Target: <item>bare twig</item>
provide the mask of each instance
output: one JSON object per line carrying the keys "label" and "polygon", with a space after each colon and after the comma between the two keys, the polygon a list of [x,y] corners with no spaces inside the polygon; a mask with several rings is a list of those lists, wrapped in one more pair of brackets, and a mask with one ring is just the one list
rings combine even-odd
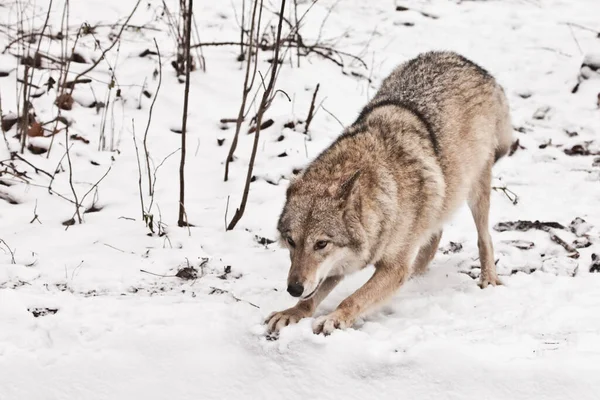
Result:
{"label": "bare twig", "polygon": [[31,224],[36,221],[40,224],[42,224],[41,220],[40,220],[38,215],[37,212],[37,198],[36,200],[33,213],[34,213],[34,216],[30,222],[30,224]]}
{"label": "bare twig", "polygon": [[229,152],[225,161],[224,181],[228,181],[229,173],[229,166],[237,147],[240,132],[246,109],[246,104],[248,95],[251,91],[257,69],[258,60],[257,59],[257,54],[254,59],[254,67],[252,79],[250,81],[250,73],[252,62],[252,46],[254,39],[254,33],[259,31],[262,12],[262,0],[260,2],[261,12],[260,10],[258,21],[256,19],[256,12],[259,4],[259,0],[254,0],[254,4],[250,24],[250,32],[248,36],[249,40],[248,53],[248,57],[246,61],[246,68],[242,94],[242,98],[236,122],[236,128]]}
{"label": "bare twig", "polygon": [[[97,60],[89,67],[77,75],[74,80],[77,80],[83,76],[87,74],[93,70],[99,65],[101,61],[105,59],[105,55],[118,43],[120,42],[120,38],[123,32],[128,25],[128,23],[133,16],[138,7],[142,0],[138,0],[135,5],[133,9],[129,15],[126,20],[121,26],[121,28],[117,34],[114,38],[113,42],[105,49]],[[73,90],[71,89],[71,95]]]}
{"label": "bare twig", "polygon": [[227,221],[230,197],[228,194],[227,198],[226,207],[224,218],[224,223],[225,231],[227,231]]}
{"label": "bare twig", "polygon": [[17,159],[23,162],[28,165],[34,169],[35,173],[40,173],[40,172],[44,174],[52,179],[53,178],[52,174],[51,174],[46,171],[42,169],[37,167],[15,152],[14,152],[12,153],[11,154],[11,159]]}
{"label": "bare twig", "polygon": [[568,25],[568,27],[570,31],[570,33],[578,48],[580,54],[583,54],[583,51],[575,34],[571,25]]}
{"label": "bare twig", "polygon": [[[67,85],[66,84],[71,64],[72,56],[75,52],[76,46],[81,35],[82,29],[85,25],[79,26],[79,28],[71,50],[71,57],[66,57],[66,55],[68,44],[68,35],[61,36],[66,39],[63,46],[62,39],[61,42],[61,46],[63,54],[63,58],[67,59],[67,62],[65,66],[61,65],[60,75],[59,79],[60,89],[57,99],[65,98]],[[66,0],[63,13],[63,20],[62,25],[68,32],[69,4],[69,0]],[[62,111],[61,107],[58,107],[58,112],[52,133],[56,132],[58,127]],[[47,158],[49,158],[54,141],[55,136],[53,133],[50,143],[47,154]],[[74,84],[71,88],[71,92],[75,89]],[[75,81],[80,79],[76,78]]]}
{"label": "bare twig", "polygon": [[0,244],[3,244],[6,248],[10,254],[11,256],[11,264],[16,264],[16,263],[13,250],[10,247],[3,239],[0,239]]}
{"label": "bare twig", "polygon": [[[205,59],[202,47],[200,47],[196,49],[196,55],[198,59],[199,63],[199,68],[204,72],[206,72],[206,59]],[[201,41],[198,27],[196,21],[195,17],[193,15],[193,20],[194,28],[196,35],[196,40],[197,40],[199,44]]]}
{"label": "bare twig", "polygon": [[[21,127],[21,153],[23,155],[27,140],[30,120],[29,119],[29,111],[31,96],[31,88],[33,86],[33,79],[36,63],[35,61],[31,66],[26,64],[24,68],[24,73],[23,80],[21,82],[23,86],[23,107],[20,127]],[[39,39],[36,51],[33,56],[34,61],[39,55],[40,47],[45,31],[47,27],[52,7],[53,0],[50,0],[48,9],[46,13],[46,16]]]}
{"label": "bare twig", "polygon": [[[343,68],[345,65],[342,60],[342,56],[347,57],[358,63],[367,70],[368,68],[366,62],[360,57],[351,53],[339,50],[327,45],[317,43],[310,45],[302,43],[304,42],[298,43],[293,39],[284,40],[281,46],[288,48],[297,48],[305,53],[300,52],[301,55],[306,56],[311,53],[316,54],[330,61]],[[192,46],[192,48],[199,47],[232,46],[239,46],[240,42],[230,41],[224,41],[222,42],[205,42]],[[257,47],[264,51],[269,50],[274,50],[274,44],[266,44],[246,43],[245,46],[250,47]],[[338,56],[339,59],[332,58],[332,54]]]}
{"label": "bare twig", "polygon": [[4,117],[2,105],[2,97],[0,92],[0,128],[2,132],[3,138],[8,151],[10,152],[10,145],[6,136],[6,132],[4,128],[3,119]]}
{"label": "bare twig", "polygon": [[186,77],[184,97],[184,103],[181,139],[181,158],[179,176],[180,189],[179,198],[179,204],[178,227],[188,226],[189,222],[185,218],[185,171],[186,143],[188,114],[189,94],[190,83],[191,61],[190,51],[191,49],[191,36],[193,8],[193,0],[188,0],[188,6],[186,18],[186,43],[185,48],[186,72]]}
{"label": "bare twig", "polygon": [[126,251],[116,247],[116,246],[111,245],[106,243],[101,243],[105,246],[114,250],[118,251],[122,253],[132,254],[136,254],[132,251]]}
{"label": "bare twig", "polygon": [[317,84],[317,85],[313,94],[313,95],[305,125],[305,134],[308,134],[310,124],[311,124],[314,114],[316,97],[320,86],[320,84]]}
{"label": "bare twig", "polygon": [[155,169],[154,168],[153,175],[153,179],[152,183],[153,191],[151,196],[150,203],[148,208],[148,212],[151,212],[154,201],[154,190],[156,186],[157,179],[157,175],[158,171],[169,158],[174,155],[178,152],[180,151],[180,149],[176,149],[176,150],[167,155]]}
{"label": "bare twig", "polygon": [[212,292],[213,290],[212,294],[217,293],[226,293],[230,295],[236,302],[243,302],[248,304],[258,309],[260,309],[261,308],[257,305],[253,303],[246,300],[241,299],[235,296],[231,291],[211,286]]}
{"label": "bare twig", "polygon": [[[96,189],[99,185],[106,177],[113,167],[111,165],[107,170],[96,183],[94,183],[90,189],[85,193],[81,199],[80,203],[78,208],[82,206],[84,201],[89,194]],[[74,213],[73,218],[76,217]]]}
{"label": "bare twig", "polygon": [[157,89],[149,109],[148,119],[144,135],[143,144],[145,155],[148,178],[148,187],[149,195],[152,196],[154,192],[153,182],[151,178],[150,165],[150,154],[147,145],[147,141],[148,133],[152,118],[154,105],[158,96],[162,81],[162,65],[161,56],[159,48],[155,39],[154,40],[155,47],[158,56],[159,68],[159,77]]}
{"label": "bare twig", "polygon": [[570,26],[570,27],[574,27],[591,32],[597,34],[599,37],[600,35],[600,31],[575,23],[570,22],[566,22],[562,24],[564,24]]}
{"label": "bare twig", "polygon": [[28,87],[28,83],[29,65],[25,65],[24,69],[23,86],[23,101],[21,121],[21,130],[20,135],[21,146],[20,151],[23,155],[26,144],[29,126],[29,108]]}
{"label": "bare twig", "polygon": [[[296,42],[300,41],[299,33],[300,27],[300,23],[298,17],[298,0],[294,0],[294,10],[295,28]],[[297,67],[300,68],[300,60],[301,56],[300,51],[300,47],[297,47],[296,50],[297,63]]]}
{"label": "bare twig", "polygon": [[[245,21],[245,12],[246,6],[245,8],[246,1],[242,0],[241,25],[240,23],[240,54],[238,59],[239,61],[243,61],[245,56],[244,51],[244,45]],[[249,48],[249,52],[253,51],[251,50],[253,49]],[[251,57],[251,53],[247,56]]]}
{"label": "bare twig", "polygon": [[494,189],[492,190],[503,192],[508,199],[514,204],[512,205],[517,205],[518,203],[519,198],[518,198],[517,194],[512,191],[505,186],[501,187],[495,186],[491,188]]}
{"label": "bare twig", "polygon": [[141,269],[140,268],[140,272],[148,274],[159,277],[166,278],[171,278],[178,277],[175,275],[167,275],[159,274],[148,271]]}
{"label": "bare twig", "polygon": [[140,160],[139,151],[135,134],[135,124],[133,119],[132,121],[133,141],[134,143],[136,154],[138,169],[138,187],[141,207],[142,219],[145,220],[146,211],[145,211],[143,195],[142,186],[142,177],[141,164]]}
{"label": "bare twig", "polygon": [[249,193],[250,185],[260,136],[262,120],[265,113],[272,98],[271,97],[277,76],[277,68],[279,57],[280,44],[282,27],[286,0],[281,0],[281,6],[277,31],[275,51],[273,59],[274,61],[271,66],[271,75],[267,89],[263,94],[259,108],[256,122],[257,128],[255,134],[253,147],[247,173],[245,186],[241,202],[239,207],[236,211],[233,218],[228,227],[228,230],[232,230],[237,224],[242,217],[244,213]]}
{"label": "bare twig", "polygon": [[77,216],[77,220],[80,225],[82,222],[82,218],[79,209],[80,205],[76,191],[74,187],[73,180],[73,169],[70,154],[68,127],[65,130],[65,140],[66,154],[69,167],[69,183],[74,197],[75,203],[75,211],[74,216]]}
{"label": "bare twig", "polygon": [[338,122],[342,128],[345,128],[344,124],[331,112],[327,109],[325,107],[323,104],[321,104],[321,108]]}

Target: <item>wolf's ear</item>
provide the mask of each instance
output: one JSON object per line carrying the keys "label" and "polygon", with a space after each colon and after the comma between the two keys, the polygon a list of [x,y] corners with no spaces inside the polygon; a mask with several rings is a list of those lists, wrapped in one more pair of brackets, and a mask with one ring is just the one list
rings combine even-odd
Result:
{"label": "wolf's ear", "polygon": [[354,174],[344,181],[337,191],[337,195],[336,197],[346,202],[356,190],[358,186],[357,184],[362,171],[357,170]]}
{"label": "wolf's ear", "polygon": [[305,170],[301,169],[294,169],[289,179],[289,183],[288,187],[286,191],[286,196],[288,197],[294,192],[295,188],[295,184],[301,179],[303,175]]}

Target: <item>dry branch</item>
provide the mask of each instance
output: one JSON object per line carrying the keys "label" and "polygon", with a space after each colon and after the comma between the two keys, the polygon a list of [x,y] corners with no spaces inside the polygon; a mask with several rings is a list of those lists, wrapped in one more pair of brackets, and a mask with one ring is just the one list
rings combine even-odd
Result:
{"label": "dry branch", "polygon": [[314,116],[315,104],[316,97],[321,84],[317,84],[317,85],[313,94],[312,100],[310,106],[308,114],[306,121],[305,130],[305,134],[307,134],[311,123]]}
{"label": "dry branch", "polygon": [[186,216],[184,198],[185,200],[185,168],[186,146],[188,112],[190,80],[191,64],[191,26],[193,11],[193,0],[188,0],[188,5],[186,18],[186,32],[185,55],[186,64],[185,69],[186,76],[184,98],[184,102],[181,139],[181,157],[179,175],[180,190],[179,197],[178,227],[189,226]]}
{"label": "dry branch", "polygon": [[71,158],[70,153],[68,127],[65,130],[65,140],[66,154],[69,167],[69,184],[73,194],[75,202],[75,211],[74,215],[72,219],[73,220],[76,214],[78,223],[81,224],[82,222],[82,218],[79,209],[80,204],[78,200],[77,194],[73,182],[73,170]]}
{"label": "dry branch", "polygon": [[[254,60],[252,78],[250,81],[250,72],[252,64],[252,45],[254,40],[254,31],[259,32],[262,15],[262,8],[263,0],[260,1],[260,9],[258,21],[256,19],[256,12],[259,4],[259,0],[254,0],[254,5],[250,24],[250,32],[248,36],[249,40],[248,53],[248,57],[246,61],[246,68],[242,94],[242,98],[236,122],[236,128],[229,152],[225,161],[224,181],[228,181],[229,173],[229,163],[233,160],[233,156],[237,147],[242,122],[243,122],[246,109],[247,98],[252,89],[256,74],[258,61],[257,55],[255,55]],[[256,39],[258,42],[258,34]]]}
{"label": "dry branch", "polygon": [[286,0],[281,0],[281,7],[277,30],[277,36],[274,57],[275,62],[271,66],[271,74],[268,86],[264,92],[260,104],[256,122],[257,128],[255,135],[251,156],[248,168],[242,200],[231,221],[227,228],[228,230],[232,230],[243,216],[248,198],[253,169],[259,141],[263,116],[272,100],[272,95],[277,77],[277,68],[279,57],[281,33],[282,29],[283,18]]}
{"label": "dry branch", "polygon": [[[133,17],[133,15],[141,2],[141,0],[138,0],[135,5],[132,11],[127,18],[125,22],[121,25],[121,29],[114,38],[112,43],[105,49],[97,60],[89,67],[85,70],[76,75],[75,80],[79,79],[93,70],[99,65],[101,61],[105,59],[105,55],[118,43],[120,42],[120,38],[123,32],[128,25],[129,20]],[[72,94],[73,89],[71,89]]]}
{"label": "dry branch", "polygon": [[149,151],[147,145],[147,141],[148,133],[152,118],[153,113],[153,109],[161,87],[162,79],[162,63],[161,56],[159,48],[155,39],[154,40],[155,46],[159,64],[159,77],[157,89],[149,109],[149,114],[147,123],[144,135],[143,144],[145,155],[148,178],[148,185],[149,195],[153,196],[154,192],[154,188],[152,183],[150,168],[150,156]]}

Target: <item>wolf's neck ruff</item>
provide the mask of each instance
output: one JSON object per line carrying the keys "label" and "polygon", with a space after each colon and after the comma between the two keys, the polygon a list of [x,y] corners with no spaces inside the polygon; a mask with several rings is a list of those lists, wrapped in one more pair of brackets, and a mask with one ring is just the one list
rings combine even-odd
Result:
{"label": "wolf's neck ruff", "polygon": [[433,127],[425,116],[418,110],[416,106],[409,101],[396,99],[384,99],[376,99],[365,107],[363,109],[356,120],[352,125],[360,130],[361,124],[364,124],[365,120],[372,112],[378,108],[388,106],[395,106],[406,110],[412,113],[426,128],[430,142],[437,157],[439,154],[439,145]]}

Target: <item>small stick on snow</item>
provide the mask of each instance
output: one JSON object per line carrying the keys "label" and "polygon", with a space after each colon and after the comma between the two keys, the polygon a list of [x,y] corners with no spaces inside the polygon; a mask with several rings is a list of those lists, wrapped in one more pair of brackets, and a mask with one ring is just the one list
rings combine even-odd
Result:
{"label": "small stick on snow", "polygon": [[37,198],[36,200],[33,213],[34,213],[34,217],[33,218],[30,222],[30,224],[31,224],[36,221],[40,224],[42,224],[41,220],[40,220],[38,215],[37,212]]}
{"label": "small stick on snow", "polygon": [[213,293],[226,293],[230,295],[236,302],[244,302],[258,309],[260,309],[261,308],[257,305],[253,303],[246,300],[241,299],[236,296],[231,292],[225,289],[223,289],[211,286],[211,288],[213,291]]}
{"label": "small stick on snow", "polygon": [[171,277],[178,277],[175,275],[164,275],[155,273],[141,269],[140,268],[140,272],[148,274],[155,276],[166,278]]}
{"label": "small stick on snow", "polygon": [[11,155],[13,159],[17,159],[25,163],[34,169],[35,173],[39,173],[40,172],[46,175],[52,179],[53,179],[53,175],[40,168],[37,167],[15,152],[14,151]]}
{"label": "small stick on snow", "polygon": [[501,187],[500,187],[495,186],[491,188],[496,191],[500,191],[504,193],[507,198],[514,204],[512,205],[517,205],[518,201],[518,197],[517,194],[512,191],[505,186]]}

